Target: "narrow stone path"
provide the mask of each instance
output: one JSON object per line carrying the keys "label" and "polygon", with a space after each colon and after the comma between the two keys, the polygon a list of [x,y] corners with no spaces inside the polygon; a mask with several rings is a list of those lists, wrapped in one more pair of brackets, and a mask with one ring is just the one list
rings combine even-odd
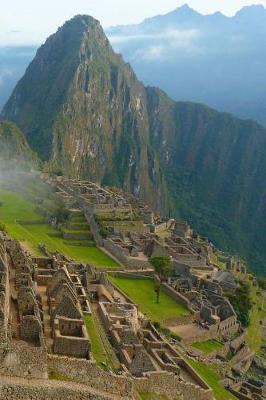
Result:
{"label": "narrow stone path", "polygon": [[10,306],[10,317],[12,334],[12,338],[15,339],[19,339],[20,335],[20,323],[18,307],[17,300],[17,294],[15,278],[15,269],[13,265],[12,261],[9,257],[9,274],[10,296],[10,300],[9,298]]}
{"label": "narrow stone path", "polygon": [[46,287],[44,286],[39,286],[38,289],[41,296],[43,311],[44,334],[46,342],[47,350],[50,354],[52,351],[53,343],[52,334],[52,330],[50,320],[49,308],[48,303],[48,299],[46,293]]}

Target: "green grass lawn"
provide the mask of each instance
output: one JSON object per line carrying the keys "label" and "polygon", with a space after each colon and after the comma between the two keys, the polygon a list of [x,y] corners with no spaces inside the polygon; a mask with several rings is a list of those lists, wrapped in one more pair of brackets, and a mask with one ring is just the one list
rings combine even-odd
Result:
{"label": "green grass lawn", "polygon": [[106,336],[104,329],[100,323],[96,315],[94,313],[91,315],[84,315],[84,320],[91,343],[93,356],[98,366],[105,370],[110,369],[114,371],[118,369],[120,366],[111,346]]}
{"label": "green grass lawn", "polygon": [[108,358],[104,347],[102,342],[98,331],[93,317],[90,315],[84,315],[84,319],[88,334],[90,338],[92,349],[92,353],[95,360],[99,366],[108,365]]}
{"label": "green grass lawn", "polygon": [[216,400],[236,400],[236,397],[232,395],[229,391],[224,388],[222,384],[219,383],[220,378],[218,374],[216,373],[214,369],[201,362],[189,359],[187,359],[187,361],[198,373],[212,389]]}
{"label": "green grass lawn", "polygon": [[149,317],[153,321],[157,321],[161,323],[165,323],[165,321],[183,316],[189,315],[190,313],[188,309],[182,305],[177,303],[169,296],[162,290],[160,297],[160,302],[158,305],[156,302],[155,284],[152,279],[135,279],[120,277],[116,277],[110,276],[110,280],[113,282],[137,304],[139,305],[141,311]]}
{"label": "green grass lawn", "polygon": [[[44,244],[51,251],[57,251],[77,261],[85,263],[89,263],[99,268],[117,268],[118,264],[95,246],[78,245],[78,246],[73,245],[73,240],[67,245],[67,240],[60,237],[60,232],[44,222],[41,223],[41,216],[35,212],[34,204],[26,199],[21,195],[12,191],[0,190],[0,213],[0,221],[4,223],[10,236],[17,240],[22,241],[32,254],[37,256],[41,255],[38,245],[40,243]],[[32,222],[39,221],[35,224],[25,224],[23,221]],[[22,223],[17,222],[22,221]]]}
{"label": "green grass lawn", "polygon": [[193,347],[207,354],[220,350],[223,346],[223,344],[217,340],[213,339],[211,340],[209,340],[201,342],[196,342],[192,344],[192,348]]}

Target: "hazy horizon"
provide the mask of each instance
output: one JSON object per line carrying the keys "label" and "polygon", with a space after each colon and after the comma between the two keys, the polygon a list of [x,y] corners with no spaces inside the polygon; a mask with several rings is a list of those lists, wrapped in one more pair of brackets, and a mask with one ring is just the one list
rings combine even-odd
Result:
{"label": "hazy horizon", "polygon": [[0,20],[0,46],[37,45],[45,41],[48,36],[57,30],[65,21],[78,14],[88,14],[100,20],[101,24],[105,27],[136,23],[141,23],[144,19],[161,14],[165,14],[185,4],[187,4],[196,11],[205,14],[211,14],[217,12],[221,12],[228,16],[234,16],[243,6],[258,5],[266,6],[266,0],[257,1],[243,0],[215,0],[166,0],[155,2],[152,0],[135,0],[133,4],[130,0],[77,0],[74,2],[67,2],[47,0],[43,5],[33,0],[27,0],[27,6],[19,0],[12,0],[2,5]]}

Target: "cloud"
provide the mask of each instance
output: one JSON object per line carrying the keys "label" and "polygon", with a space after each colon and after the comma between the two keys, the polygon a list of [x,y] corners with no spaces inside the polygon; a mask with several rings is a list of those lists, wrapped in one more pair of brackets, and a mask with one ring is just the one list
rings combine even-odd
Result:
{"label": "cloud", "polygon": [[1,87],[5,84],[5,80],[8,78],[9,78],[13,75],[12,71],[11,71],[7,69],[3,69],[1,70],[0,68],[0,87]]}
{"label": "cloud", "polygon": [[121,44],[130,42],[134,41],[145,40],[173,40],[178,41],[191,40],[197,38],[199,35],[199,31],[195,29],[186,30],[170,29],[165,30],[158,33],[150,34],[141,33],[139,34],[111,35],[108,36],[112,44],[116,45],[117,44]]}
{"label": "cloud", "polygon": [[203,51],[198,44],[198,40],[202,33],[197,29],[182,30],[174,29],[167,29],[160,32],[152,34],[148,33],[117,35],[109,35],[110,42],[119,52],[123,48],[125,48],[136,45],[137,49],[131,53],[131,58],[140,58],[147,61],[162,59],[169,59],[176,51],[180,50],[184,53],[198,53]]}

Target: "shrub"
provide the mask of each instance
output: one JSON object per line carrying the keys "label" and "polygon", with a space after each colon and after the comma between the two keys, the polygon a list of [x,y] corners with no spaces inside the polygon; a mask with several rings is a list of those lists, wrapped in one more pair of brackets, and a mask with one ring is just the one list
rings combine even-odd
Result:
{"label": "shrub", "polygon": [[252,308],[252,304],[253,304],[251,297],[251,292],[250,285],[246,283],[241,283],[240,286],[233,295],[228,295],[228,297],[237,315],[238,319],[244,327],[248,327],[250,320],[250,312]]}
{"label": "shrub", "polygon": [[0,231],[7,232],[7,231],[6,227],[4,223],[0,222]]}

